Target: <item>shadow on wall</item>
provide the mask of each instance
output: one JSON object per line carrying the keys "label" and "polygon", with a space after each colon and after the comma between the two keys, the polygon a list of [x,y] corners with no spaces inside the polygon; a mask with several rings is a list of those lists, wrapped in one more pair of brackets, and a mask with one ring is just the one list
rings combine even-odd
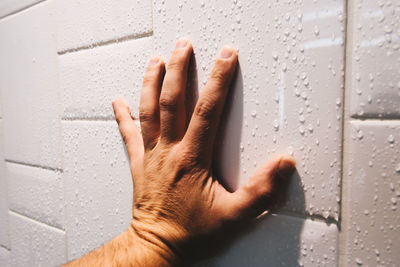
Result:
{"label": "shadow on wall", "polygon": [[[300,256],[301,238],[304,220],[299,218],[276,214],[271,212],[246,225],[235,227],[233,231],[227,231],[227,235],[211,237],[205,250],[209,251],[208,258],[194,265],[198,266],[292,266],[301,266]],[[216,141],[213,168],[218,176],[222,173],[226,176],[220,182],[230,191],[238,187],[238,180],[240,168],[240,149],[243,115],[243,78],[241,68],[239,63],[235,79],[229,92],[221,119],[219,133]],[[290,193],[295,193],[298,207],[300,211],[305,209],[304,192],[299,174],[295,172],[289,181],[289,185],[285,187],[285,191],[281,193],[282,198],[278,203],[284,203],[288,192],[287,188],[291,188]],[[189,112],[189,118],[198,97],[197,67],[194,55],[189,71],[190,75],[189,81],[193,81],[188,87],[187,104]],[[220,164],[225,160],[229,160],[229,164]]]}
{"label": "shadow on wall", "polygon": [[[222,237],[211,237],[207,251],[210,250],[209,254],[194,266],[198,267],[213,266],[245,267],[272,266],[276,267],[283,266],[289,267],[303,266],[301,262],[301,239],[304,221],[303,219],[279,214],[268,213],[261,216],[252,222],[246,225],[242,225],[229,231]],[[291,179],[291,186],[301,187],[301,182],[297,171]],[[304,206],[304,194],[299,199]]]}
{"label": "shadow on wall", "polygon": [[220,179],[220,183],[224,185],[231,192],[239,187],[240,155],[241,153],[240,146],[243,122],[243,77],[240,62],[238,63],[234,79],[229,90],[225,104],[223,113],[220,120],[220,124],[216,140],[213,163],[213,168],[216,174]]}

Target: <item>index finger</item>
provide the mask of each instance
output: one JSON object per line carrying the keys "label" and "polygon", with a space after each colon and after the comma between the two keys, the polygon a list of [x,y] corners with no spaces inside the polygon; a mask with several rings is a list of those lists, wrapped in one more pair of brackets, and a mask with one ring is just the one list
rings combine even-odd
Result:
{"label": "index finger", "polygon": [[238,56],[236,50],[230,47],[224,47],[221,51],[205,87],[202,92],[196,105],[186,133],[182,141],[196,154],[195,156],[203,157],[209,164],[211,161],[211,157],[209,156],[212,152],[216,133],[218,128],[220,118],[224,105],[227,93],[236,68]]}

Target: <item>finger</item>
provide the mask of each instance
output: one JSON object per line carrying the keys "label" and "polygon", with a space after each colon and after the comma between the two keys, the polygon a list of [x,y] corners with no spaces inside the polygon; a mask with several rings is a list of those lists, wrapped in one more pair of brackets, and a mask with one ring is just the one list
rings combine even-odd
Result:
{"label": "finger", "polygon": [[166,74],[164,79],[159,102],[160,107],[161,141],[172,142],[182,139],[186,126],[185,104],[184,102],[188,71],[188,67],[192,51],[192,44],[186,39],[182,38],[177,43],[174,51],[168,64]]}
{"label": "finger", "polygon": [[162,80],[165,69],[164,62],[158,57],[153,57],[150,61],[144,78],[143,83],[140,101],[139,115],[142,132],[143,140],[145,149],[152,149],[157,142],[160,132],[159,98],[160,94]]}
{"label": "finger", "polygon": [[183,141],[190,146],[192,151],[196,151],[197,156],[204,158],[211,161],[210,153],[212,152],[213,145],[219,122],[229,87],[236,68],[238,55],[235,49],[228,47],[224,47],[221,51],[205,87],[202,92],[196,105],[186,134]]}
{"label": "finger", "polygon": [[275,203],[279,196],[278,194],[282,191],[282,187],[295,169],[295,162],[294,158],[288,155],[279,155],[270,160],[256,172],[249,182],[230,195],[230,208],[226,209],[229,212],[228,217],[232,216],[235,218],[240,219],[253,218],[272,207]]}
{"label": "finger", "polygon": [[116,120],[118,124],[120,132],[126,146],[129,157],[131,163],[134,163],[143,156],[143,143],[141,135],[138,129],[133,120],[128,106],[124,100],[120,99],[115,99],[112,103],[113,108]]}

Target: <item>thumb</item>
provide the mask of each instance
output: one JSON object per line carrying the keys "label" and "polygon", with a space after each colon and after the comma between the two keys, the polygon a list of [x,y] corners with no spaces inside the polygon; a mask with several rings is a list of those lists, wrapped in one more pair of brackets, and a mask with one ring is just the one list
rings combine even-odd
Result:
{"label": "thumb", "polygon": [[136,160],[140,158],[143,153],[143,141],[140,133],[138,128],[135,124],[128,106],[124,100],[120,99],[115,99],[112,103],[113,108],[116,120],[122,137],[126,146],[129,157],[131,162]]}
{"label": "thumb", "polygon": [[231,194],[231,209],[229,209],[233,216],[238,219],[250,219],[256,217],[266,210],[271,208],[276,201],[283,188],[286,184],[285,182],[294,171],[295,169],[295,162],[294,158],[288,155],[280,155],[271,159],[258,170],[250,180],[249,182],[238,189],[238,190]]}

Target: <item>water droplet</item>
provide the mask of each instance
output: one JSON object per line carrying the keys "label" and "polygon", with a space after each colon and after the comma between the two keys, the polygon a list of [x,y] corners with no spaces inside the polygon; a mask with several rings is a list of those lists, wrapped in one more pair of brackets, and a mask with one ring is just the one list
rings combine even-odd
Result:
{"label": "water droplet", "polygon": [[392,142],[393,144],[395,140],[393,135],[391,135],[393,134],[389,135],[387,141],[392,144]]}
{"label": "water droplet", "polygon": [[276,132],[277,131],[279,130],[279,123],[276,119],[275,121],[274,119],[273,126]]}
{"label": "water droplet", "polygon": [[275,51],[274,53],[273,51],[272,56],[275,61],[278,60],[278,55]]}
{"label": "water droplet", "polygon": [[303,135],[304,135],[305,131],[304,127],[302,126],[300,126],[299,129],[300,134]]}
{"label": "water droplet", "polygon": [[287,71],[287,65],[288,64],[284,63],[282,65],[282,71],[285,72]]}
{"label": "water droplet", "polygon": [[257,115],[257,112],[258,111],[254,110],[251,112],[251,115],[254,119]]}
{"label": "water droplet", "polygon": [[316,25],[314,28],[314,33],[317,37],[319,35],[320,31],[318,26]]}
{"label": "water droplet", "polygon": [[364,135],[363,136],[363,131],[362,130],[358,130],[357,133],[357,138],[361,140],[362,139]]}
{"label": "water droplet", "polygon": [[357,265],[362,265],[363,263],[361,259],[360,258],[356,258],[355,261]]}
{"label": "water droplet", "polygon": [[392,33],[392,28],[390,28],[390,27],[386,25],[384,28],[385,33]]}
{"label": "water droplet", "polygon": [[400,162],[396,167],[396,172],[400,174]]}

